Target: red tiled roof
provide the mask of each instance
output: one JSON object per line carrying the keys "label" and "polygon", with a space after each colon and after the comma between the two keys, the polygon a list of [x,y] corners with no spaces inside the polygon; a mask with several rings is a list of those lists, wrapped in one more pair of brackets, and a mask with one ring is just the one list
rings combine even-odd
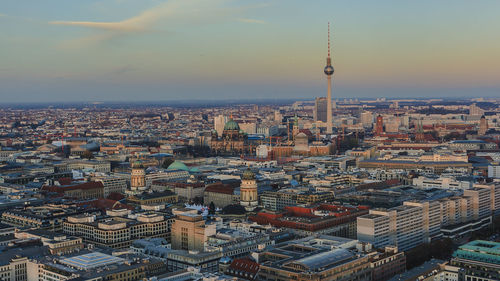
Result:
{"label": "red tiled roof", "polygon": [[205,192],[210,192],[228,194],[233,194],[234,192],[234,187],[231,187],[230,185],[219,183],[215,183],[217,184],[208,185],[205,190]]}
{"label": "red tiled roof", "polygon": [[134,207],[127,205],[115,200],[108,199],[102,198],[100,198],[95,200],[79,203],[77,204],[81,206],[85,205],[89,205],[95,208],[102,210],[121,209],[125,208],[131,210],[135,209],[134,208]]}
{"label": "red tiled roof", "polygon": [[58,181],[60,184],[61,185],[70,185],[72,181],[72,178],[66,177],[58,179]]}
{"label": "red tiled roof", "polygon": [[124,199],[125,197],[124,195],[116,192],[113,192],[108,195],[107,199],[118,201]]}

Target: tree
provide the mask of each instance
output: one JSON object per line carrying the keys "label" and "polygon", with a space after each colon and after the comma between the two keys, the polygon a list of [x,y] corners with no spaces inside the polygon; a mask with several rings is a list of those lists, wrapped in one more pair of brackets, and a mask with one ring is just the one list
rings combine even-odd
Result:
{"label": "tree", "polygon": [[224,214],[237,215],[241,215],[246,213],[246,211],[244,207],[238,204],[233,204],[225,206],[222,210],[223,215]]}
{"label": "tree", "polygon": [[215,204],[212,202],[214,201],[212,201],[209,206],[208,214],[211,215],[215,215],[216,209]]}
{"label": "tree", "polygon": [[92,152],[88,150],[85,150],[82,155],[82,158],[90,159],[89,160],[94,158],[94,156]]}

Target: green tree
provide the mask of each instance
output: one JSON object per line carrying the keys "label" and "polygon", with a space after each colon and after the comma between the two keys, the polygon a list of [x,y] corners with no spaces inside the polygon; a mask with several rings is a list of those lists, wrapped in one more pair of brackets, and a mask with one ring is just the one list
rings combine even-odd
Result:
{"label": "green tree", "polygon": [[215,215],[216,211],[216,208],[214,203],[212,201],[209,206],[208,214],[211,215]]}
{"label": "green tree", "polygon": [[92,152],[88,150],[85,150],[82,155],[82,158],[89,159],[89,160],[94,158],[94,156]]}

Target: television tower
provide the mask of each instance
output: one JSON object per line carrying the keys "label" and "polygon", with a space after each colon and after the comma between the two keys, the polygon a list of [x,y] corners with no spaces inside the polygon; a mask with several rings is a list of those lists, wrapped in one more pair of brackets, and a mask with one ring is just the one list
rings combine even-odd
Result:
{"label": "television tower", "polygon": [[326,133],[330,135],[333,133],[332,130],[332,96],[331,91],[332,93],[332,81],[331,83],[333,72],[334,74],[334,69],[331,63],[330,41],[330,24],[328,21],[328,52],[327,61],[326,59],[327,64],[325,68],[324,67],[324,72],[327,76],[327,84],[328,82],[327,89],[327,121],[326,123],[327,129]]}

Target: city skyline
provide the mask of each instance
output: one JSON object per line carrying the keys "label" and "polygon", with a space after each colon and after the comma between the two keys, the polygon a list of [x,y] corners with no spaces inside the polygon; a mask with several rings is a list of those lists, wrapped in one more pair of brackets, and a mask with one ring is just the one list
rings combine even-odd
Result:
{"label": "city skyline", "polygon": [[151,101],[220,99],[312,99],[327,92],[322,69],[326,52],[326,22],[333,22],[332,55],[336,71],[332,98],[367,97],[498,97],[500,92],[500,67],[499,40],[494,36],[499,20],[496,16],[500,3],[495,1],[440,3],[425,1],[410,4],[391,1],[352,3],[348,4],[338,1],[244,1],[131,1],[123,0],[79,2],[52,1],[50,5],[36,1],[4,4],[0,12],[0,29],[3,35],[0,50],[3,55],[0,71],[1,95],[5,103],[28,102]]}

